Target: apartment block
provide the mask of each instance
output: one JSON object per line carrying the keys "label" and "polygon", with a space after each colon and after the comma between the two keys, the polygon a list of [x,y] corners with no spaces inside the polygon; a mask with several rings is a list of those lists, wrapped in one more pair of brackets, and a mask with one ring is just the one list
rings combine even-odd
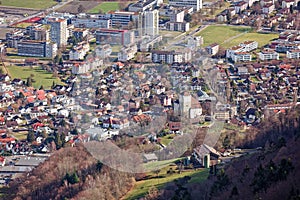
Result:
{"label": "apartment block", "polygon": [[172,31],[186,32],[189,31],[190,27],[190,23],[186,22],[167,22],[166,26],[167,30]]}
{"label": "apartment block", "polygon": [[122,45],[128,45],[133,43],[134,41],[134,32],[129,30],[125,30],[109,29],[101,29],[96,31],[96,40],[97,44],[101,44]]}
{"label": "apartment block", "polygon": [[156,50],[152,51],[152,61],[156,63],[168,63],[166,64],[178,63],[189,62],[191,59],[191,51],[187,49],[186,50],[180,51],[160,51]]}
{"label": "apartment block", "polygon": [[105,18],[102,16],[89,17],[85,16],[87,17],[81,17],[73,18],[71,19],[71,23],[77,28],[111,28],[111,23],[112,23],[110,19],[109,18]]}
{"label": "apartment block", "polygon": [[260,52],[258,54],[260,60],[279,60],[279,54],[275,51],[272,49],[265,49]]}
{"label": "apartment block", "polygon": [[36,41],[28,40],[26,41],[18,42],[17,47],[18,55],[23,56],[42,57],[52,58],[56,56],[57,50],[57,44],[55,43],[43,41]]}
{"label": "apartment block", "polygon": [[201,9],[202,9],[202,0],[169,0],[169,4],[170,6],[179,7],[193,7],[193,10],[197,12],[198,11]]}
{"label": "apartment block", "polygon": [[298,50],[293,50],[287,51],[286,56],[288,57],[286,58],[293,59],[299,59],[300,57],[300,49],[296,49]]}
{"label": "apartment block", "polygon": [[56,18],[51,18],[53,19],[48,19],[48,23],[51,25],[50,34],[51,41],[57,43],[58,47],[63,47],[61,46],[67,45],[67,40],[68,36],[67,31],[67,21],[66,19]]}

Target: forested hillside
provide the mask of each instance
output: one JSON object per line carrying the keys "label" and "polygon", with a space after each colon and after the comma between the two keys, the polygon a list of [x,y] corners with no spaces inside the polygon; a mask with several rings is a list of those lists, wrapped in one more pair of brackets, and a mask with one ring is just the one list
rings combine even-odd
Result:
{"label": "forested hillside", "polygon": [[21,177],[12,182],[6,196],[2,199],[82,199],[120,199],[133,185],[135,181],[132,175],[114,170],[104,165],[100,162],[96,160],[86,151],[84,147],[79,146],[77,147],[63,148],[56,152],[46,161],[32,172]]}

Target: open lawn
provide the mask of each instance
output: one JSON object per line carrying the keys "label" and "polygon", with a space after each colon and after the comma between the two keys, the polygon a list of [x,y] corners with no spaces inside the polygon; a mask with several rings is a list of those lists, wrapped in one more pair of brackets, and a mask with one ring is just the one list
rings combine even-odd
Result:
{"label": "open lawn", "polygon": [[12,136],[19,140],[26,140],[28,132],[16,132],[12,133]]}
{"label": "open lawn", "polygon": [[20,28],[24,28],[24,29],[31,25],[32,25],[32,23],[22,22],[23,23],[19,23],[12,27]]}
{"label": "open lawn", "polygon": [[52,77],[52,73],[50,73],[44,70],[39,67],[35,67],[32,69],[29,67],[11,66],[7,66],[7,67],[9,74],[12,78],[12,79],[16,78],[20,78],[25,81],[27,80],[27,78],[31,76],[32,73],[34,81],[33,83],[33,87],[38,88],[39,88],[42,84],[45,89],[49,89],[52,85],[54,80],[55,83],[62,84],[62,82],[57,78]]}
{"label": "open lawn", "polygon": [[[147,180],[138,181],[134,187],[123,199],[131,200],[140,198],[141,197],[145,195],[151,187],[163,188],[166,184],[175,180],[179,178],[182,178],[186,176],[190,176],[191,178],[190,182],[192,183],[204,181],[208,177],[208,173],[209,173],[208,169],[193,170],[189,171],[184,171],[180,174],[177,170],[174,169],[177,167],[172,166],[174,167],[167,167],[161,170],[158,175],[154,173],[150,174],[149,175]],[[176,171],[172,174],[167,174],[167,171],[171,168]]]}
{"label": "open lawn", "polygon": [[209,26],[197,34],[199,37],[199,35],[203,36],[204,40],[204,46],[207,46],[213,43],[217,43],[221,46],[225,48],[228,48],[237,45],[242,42],[248,40],[254,40],[258,42],[259,46],[260,47],[265,45],[278,36],[277,34],[267,34],[252,32],[252,28],[248,27],[236,26],[212,25],[214,26]]}
{"label": "open lawn", "polygon": [[50,0],[1,0],[1,6],[6,6],[21,7],[25,8],[40,9],[45,9],[50,7],[58,3],[56,2],[58,1]]}
{"label": "open lawn", "polygon": [[171,164],[172,163],[176,162],[177,161],[181,159],[179,158],[174,158],[176,159],[165,160],[153,162],[146,163],[143,165],[146,170],[149,171],[159,168],[165,167]]}
{"label": "open lawn", "polygon": [[115,1],[116,2],[103,2],[93,8],[88,11],[88,13],[99,13],[99,9],[100,10],[104,13],[108,13],[106,12],[111,11],[119,10],[120,9],[119,2]]}
{"label": "open lawn", "polygon": [[175,136],[175,134],[167,134],[166,136],[160,137],[160,140],[161,144],[165,145],[166,146],[172,141]]}

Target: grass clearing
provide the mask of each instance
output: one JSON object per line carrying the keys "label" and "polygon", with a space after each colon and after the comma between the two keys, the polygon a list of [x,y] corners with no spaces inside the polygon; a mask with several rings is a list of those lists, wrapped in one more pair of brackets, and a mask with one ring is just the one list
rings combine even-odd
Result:
{"label": "grass clearing", "polygon": [[24,8],[41,9],[45,9],[57,4],[57,1],[51,0],[17,0],[1,0],[1,6],[6,6],[19,7]]}
{"label": "grass clearing", "polygon": [[176,159],[165,160],[153,162],[146,163],[144,164],[144,168],[149,171],[152,170],[156,170],[154,169],[165,167],[181,159],[182,158],[174,158]]}
{"label": "grass clearing", "polygon": [[118,10],[120,9],[119,2],[115,1],[113,2],[103,2],[93,8],[88,11],[88,13],[90,13],[94,14],[99,13],[99,9],[100,10],[104,13],[108,13],[107,12],[112,10],[113,11]]}
{"label": "grass clearing", "polygon": [[31,25],[32,25],[32,23],[22,22],[23,23],[19,23],[12,27],[20,28],[23,28],[24,29]]}
{"label": "grass clearing", "polygon": [[124,199],[130,200],[137,199],[145,195],[152,186],[159,188],[157,189],[163,188],[166,184],[175,180],[179,178],[182,178],[186,176],[190,176],[191,178],[190,183],[200,182],[205,180],[208,176],[209,171],[208,169],[204,169],[187,171],[183,171],[181,174],[176,171],[172,174],[167,174],[167,171],[171,168],[175,171],[175,167],[171,167],[166,167],[162,169],[161,170],[158,175],[153,173],[150,173],[147,180],[138,181],[132,190],[126,195]]}
{"label": "grass clearing", "polygon": [[173,140],[176,135],[174,134],[167,134],[166,136],[160,137],[160,140],[161,144],[165,145],[166,146]]}
{"label": "grass clearing", "polygon": [[258,42],[259,46],[260,47],[265,45],[275,38],[277,38],[279,34],[267,34],[252,32],[254,30],[250,27],[240,26],[232,26],[216,25],[212,25],[214,26],[209,26],[203,30],[198,33],[197,36],[201,35],[204,39],[204,46],[207,46],[213,43],[217,43],[221,46],[225,48],[228,48],[237,45],[242,42],[248,40],[254,40]]}
{"label": "grass clearing", "polygon": [[13,135],[12,136],[16,138],[16,139],[20,141],[21,140],[26,140],[27,138],[27,136],[28,132],[15,132],[11,134]]}
{"label": "grass clearing", "polygon": [[56,78],[52,76],[52,73],[50,73],[44,70],[39,67],[35,67],[31,69],[30,67],[11,66],[7,66],[8,72],[12,79],[17,78],[19,78],[25,81],[26,81],[28,77],[30,77],[31,74],[33,74],[33,80],[34,78],[33,87],[38,88],[39,88],[42,84],[45,89],[49,89],[52,85],[53,81],[58,84],[63,84],[59,78]]}

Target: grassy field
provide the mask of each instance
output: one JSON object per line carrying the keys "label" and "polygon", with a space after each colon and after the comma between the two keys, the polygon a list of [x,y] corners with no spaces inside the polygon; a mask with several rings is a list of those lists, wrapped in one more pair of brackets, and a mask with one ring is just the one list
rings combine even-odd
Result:
{"label": "grassy field", "polygon": [[23,23],[19,23],[12,27],[20,28],[24,28],[24,29],[31,25],[32,25],[32,23],[22,22]]}
{"label": "grassy field", "polygon": [[269,41],[279,36],[276,34],[263,34],[254,32],[253,33],[251,28],[249,27],[232,26],[214,25],[215,26],[210,26],[206,28],[197,34],[203,36],[204,40],[204,47],[213,43],[217,43],[221,46],[225,48],[231,47],[240,43],[246,40],[254,40],[258,42],[259,46],[263,46],[268,43],[269,43]]}
{"label": "grassy field", "polygon": [[190,176],[191,178],[190,183],[200,182],[205,180],[208,176],[209,171],[206,169],[195,170],[187,171],[183,171],[180,175],[177,171],[172,174],[167,174],[167,171],[171,168],[172,168],[174,171],[176,167],[167,167],[161,170],[158,175],[154,173],[150,173],[147,180],[138,181],[134,187],[123,199],[130,200],[137,199],[145,195],[151,187],[163,188],[166,184],[175,180],[179,178],[181,178],[185,176]]}
{"label": "grassy field", "polygon": [[16,133],[12,133],[12,136],[19,140],[25,140],[27,137],[28,132],[14,132]]}
{"label": "grassy field", "polygon": [[99,9],[100,10],[104,13],[108,13],[107,12],[112,10],[115,11],[113,10],[118,10],[120,9],[119,4],[119,2],[115,1],[117,2],[105,2],[101,3],[95,7],[89,10],[88,13],[99,13]]}
{"label": "grassy field", "polygon": [[168,166],[173,163],[181,159],[179,158],[174,158],[176,159],[165,160],[154,162],[145,163],[144,165],[143,165],[145,169],[149,171],[152,170],[159,168],[165,167]]}
{"label": "grassy field", "polygon": [[39,88],[42,84],[45,89],[49,89],[52,85],[53,81],[56,83],[61,84],[63,83],[57,78],[52,77],[52,73],[50,73],[38,67],[35,67],[32,69],[28,67],[11,66],[7,66],[7,67],[9,74],[12,78],[12,79],[17,78],[21,78],[21,79],[26,81],[28,77],[32,74],[34,75],[33,78],[35,82],[33,82],[33,87],[38,88]]}
{"label": "grassy field", "polygon": [[172,141],[175,136],[175,134],[169,134],[165,136],[160,138],[161,142],[160,140],[161,144],[162,144],[166,146]]}
{"label": "grassy field", "polygon": [[40,9],[45,9],[50,7],[56,4],[57,4],[57,2],[53,0],[1,0],[1,6],[6,6],[21,7],[25,8]]}

